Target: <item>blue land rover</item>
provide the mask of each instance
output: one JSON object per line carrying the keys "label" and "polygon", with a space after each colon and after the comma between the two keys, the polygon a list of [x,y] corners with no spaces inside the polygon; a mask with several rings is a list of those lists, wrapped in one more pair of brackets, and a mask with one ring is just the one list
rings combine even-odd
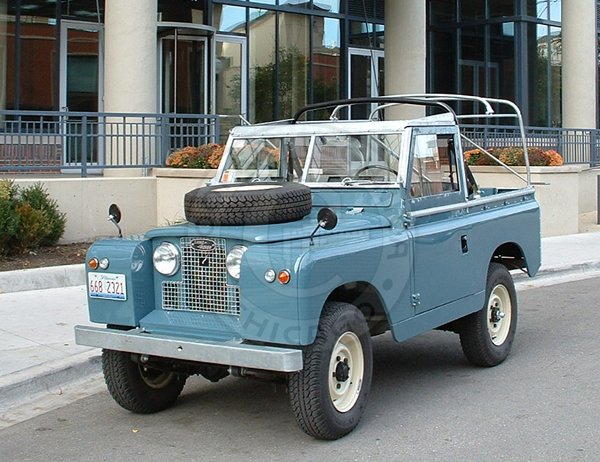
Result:
{"label": "blue land rover", "polygon": [[[371,385],[372,367],[371,337],[388,332],[399,342],[435,328],[457,332],[466,358],[476,366],[496,366],[508,356],[517,325],[517,299],[510,270],[521,270],[534,277],[540,265],[540,214],[528,173],[521,188],[480,187],[463,158],[463,150],[477,148],[500,164],[481,139],[462,134],[459,121],[484,125],[490,120],[512,121],[518,128],[510,142],[521,144],[528,164],[521,114],[510,101],[453,95],[412,95],[340,101],[306,107],[289,121],[234,128],[230,134],[219,169],[211,185],[188,192],[184,200],[186,223],[151,230],[143,236],[101,240],[89,248],[87,270],[90,319],[107,327],[76,326],[77,343],[103,348],[103,371],[110,395],[125,409],[143,414],[163,410],[175,402],[189,376],[198,374],[214,382],[231,375],[286,382],[292,409],[301,430],[320,439],[337,439],[354,430],[364,412]],[[406,105],[422,106],[423,118],[389,121],[391,112]],[[366,120],[341,120],[347,108],[360,104],[372,111]],[[309,121],[314,113],[330,109],[330,120]],[[115,223],[120,219],[117,207],[110,212]],[[467,107],[469,114],[459,114],[458,109]]]}

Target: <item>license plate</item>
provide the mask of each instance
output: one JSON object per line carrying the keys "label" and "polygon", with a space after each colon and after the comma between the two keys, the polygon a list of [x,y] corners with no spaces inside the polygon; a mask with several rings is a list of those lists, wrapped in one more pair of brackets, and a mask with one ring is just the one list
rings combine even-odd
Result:
{"label": "license plate", "polygon": [[95,273],[88,273],[88,288],[89,296],[93,298],[99,298],[124,301],[127,299],[126,282],[125,274]]}

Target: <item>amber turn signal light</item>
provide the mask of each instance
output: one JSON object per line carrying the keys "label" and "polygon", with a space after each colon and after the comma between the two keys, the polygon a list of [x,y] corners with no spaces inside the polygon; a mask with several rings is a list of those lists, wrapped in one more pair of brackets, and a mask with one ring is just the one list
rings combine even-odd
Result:
{"label": "amber turn signal light", "polygon": [[282,284],[286,284],[290,282],[291,277],[289,271],[285,270],[283,270],[279,272],[278,277],[278,281]]}

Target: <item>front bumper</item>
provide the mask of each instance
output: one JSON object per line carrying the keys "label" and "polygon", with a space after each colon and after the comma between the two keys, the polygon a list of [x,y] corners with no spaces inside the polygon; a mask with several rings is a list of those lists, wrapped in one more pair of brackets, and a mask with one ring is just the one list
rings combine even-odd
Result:
{"label": "front bumper", "polygon": [[175,338],[147,333],[137,329],[126,331],[85,326],[75,326],[75,339],[77,344],[114,350],[176,359],[270,371],[287,372],[294,372],[303,369],[302,351],[297,349],[245,344],[234,341],[223,342]]}

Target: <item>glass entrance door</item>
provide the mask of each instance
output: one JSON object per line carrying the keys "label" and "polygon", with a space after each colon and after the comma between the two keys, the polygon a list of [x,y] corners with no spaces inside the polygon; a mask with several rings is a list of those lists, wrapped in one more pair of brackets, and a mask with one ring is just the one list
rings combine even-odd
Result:
{"label": "glass entrance door", "polygon": [[[460,92],[463,94],[480,96],[499,97],[499,67],[498,63],[488,63],[486,67],[485,62],[465,60],[460,60],[461,86]],[[486,82],[486,77],[489,78],[489,82]]]}
{"label": "glass entrance door", "polygon": [[[355,48],[349,48],[349,59],[350,67],[348,79],[349,98],[372,97],[384,95],[384,51],[379,49],[374,50]],[[357,106],[352,108],[351,119],[360,119],[368,117],[369,108],[365,106]]]}
{"label": "glass entrance door", "polygon": [[101,105],[102,97],[102,30],[101,25],[63,21],[61,33],[61,67],[60,104],[61,110],[75,113],[65,117],[62,124],[63,148],[63,160],[65,164],[78,164],[85,160],[87,164],[97,162],[100,151],[98,143],[98,118],[95,114],[85,115],[78,113],[96,113],[102,110]]}
{"label": "glass entrance door", "polygon": [[176,29],[172,35],[161,38],[162,78],[162,111],[166,113],[189,114],[206,114],[208,109],[207,72],[207,37],[180,35]]}

